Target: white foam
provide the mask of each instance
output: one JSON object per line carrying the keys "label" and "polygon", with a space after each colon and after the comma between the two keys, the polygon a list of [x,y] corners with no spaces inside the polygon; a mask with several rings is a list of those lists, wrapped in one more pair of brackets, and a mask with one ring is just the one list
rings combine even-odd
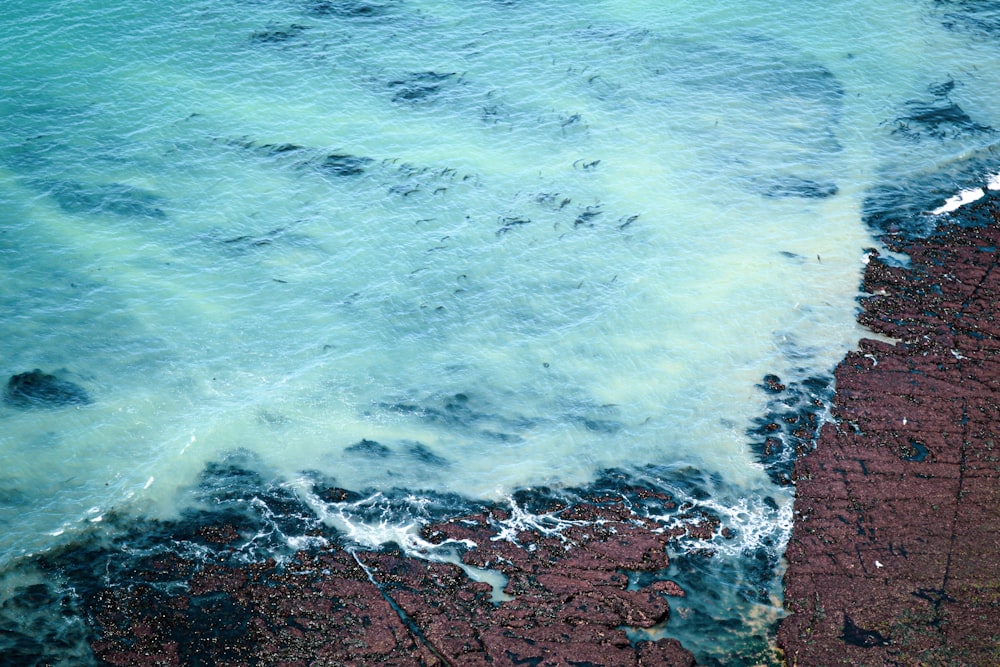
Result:
{"label": "white foam", "polygon": [[931,215],[939,215],[954,211],[963,206],[978,200],[985,196],[985,188],[978,188],[963,190],[956,195],[947,199],[943,205],[931,211]]}
{"label": "white foam", "polygon": [[[462,560],[461,551],[478,547],[474,541],[448,539],[438,543],[432,543],[421,537],[421,531],[428,521],[417,517],[402,521],[390,514],[388,499],[380,493],[375,493],[365,499],[351,503],[326,503],[309,489],[307,480],[299,479],[293,486],[303,499],[317,514],[326,523],[345,533],[351,543],[365,549],[375,549],[389,543],[395,543],[409,556],[431,561],[452,564],[462,569],[473,581],[485,583],[491,585],[491,601],[498,603],[515,599],[504,591],[509,579],[498,571],[469,565]],[[374,523],[360,520],[355,512],[360,509],[373,507],[381,503],[386,504],[381,519]],[[426,507],[430,499],[411,495],[406,498],[408,504],[419,509]]]}
{"label": "white foam", "polygon": [[300,536],[286,536],[286,543],[293,551],[297,551],[324,547],[328,545],[329,541],[323,537],[317,536],[304,535]]}
{"label": "white foam", "polygon": [[[409,555],[426,558],[444,545],[460,545],[466,548],[476,548],[476,543],[470,540],[447,540],[440,544],[431,543],[421,537],[420,533],[427,520],[413,514],[404,519],[394,512],[387,498],[380,492],[376,492],[363,499],[353,502],[327,503],[311,490],[309,480],[299,479],[290,485],[318,516],[322,522],[333,527],[345,535],[347,540],[363,548],[374,549],[390,543],[395,543]],[[405,501],[418,510],[430,503],[429,499],[411,495]],[[377,521],[365,520],[361,518],[362,513],[382,505],[381,516]]]}
{"label": "white foam", "polygon": [[[709,539],[680,537],[677,544],[680,551],[710,551],[722,556],[737,558],[761,548],[773,549],[778,545],[784,545],[790,536],[793,523],[793,506],[790,498],[775,509],[758,496],[744,496],[729,504],[713,499],[698,500],[675,492],[675,496],[683,508],[690,508],[685,512],[676,512],[649,517],[663,524],[663,530],[701,523],[697,520],[693,521],[688,516],[701,510],[720,519],[720,524]],[[728,537],[724,532],[728,528]]]}
{"label": "white foam", "polygon": [[507,519],[497,522],[500,530],[491,540],[496,541],[507,541],[519,545],[517,535],[522,532],[529,531],[545,536],[556,537],[565,541],[563,531],[570,527],[600,524],[602,519],[594,522],[579,520],[569,520],[561,518],[558,511],[541,514],[535,514],[521,507],[514,498],[508,496],[507,500],[510,508],[510,515]]}
{"label": "white foam", "polygon": [[952,212],[970,203],[977,201],[985,196],[989,190],[1000,190],[1000,172],[987,176],[985,185],[979,187],[962,190],[957,194],[947,199],[943,205],[931,211],[930,215],[940,215],[946,213]]}

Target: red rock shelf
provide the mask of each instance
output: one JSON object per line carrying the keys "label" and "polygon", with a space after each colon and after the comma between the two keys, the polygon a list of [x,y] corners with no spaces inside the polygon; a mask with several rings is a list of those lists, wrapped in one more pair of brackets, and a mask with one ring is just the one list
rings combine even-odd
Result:
{"label": "red rock shelf", "polygon": [[[481,665],[692,667],[696,659],[675,640],[631,642],[624,628],[653,628],[669,617],[669,597],[685,595],[676,583],[656,576],[667,568],[666,545],[676,537],[713,529],[700,521],[670,530],[636,516],[621,498],[596,498],[561,510],[562,530],[549,534],[527,529],[514,536],[519,545],[499,538],[495,527],[508,518],[500,508],[424,527],[428,542],[471,541],[480,546],[465,552],[464,563],[501,572],[506,578],[507,601],[496,603],[491,584],[473,581],[459,565],[414,558],[390,548],[379,551],[348,550],[333,543],[323,549],[298,552],[292,562],[281,565],[272,560],[251,564],[225,563],[225,550],[240,540],[237,528],[226,525],[199,529],[201,538],[219,552],[219,564],[160,554],[129,565],[130,586],[120,582],[99,592],[87,607],[100,638],[91,644],[97,658],[109,665],[176,665],[187,664],[304,666],[389,664],[402,666]],[[634,488],[647,501],[675,507],[668,497]],[[630,585],[629,571],[654,575],[645,587]]]}
{"label": "red rock shelf", "polygon": [[954,214],[977,220],[992,218],[993,225],[976,227],[943,226],[930,238],[907,242],[884,238],[887,248],[911,258],[908,267],[892,266],[873,256],[864,276],[865,305],[859,320],[874,332],[894,341],[866,340],[837,367],[833,420],[822,428],[815,451],[797,459],[794,474],[797,490],[795,527],[787,549],[786,607],[793,614],[782,621],[777,637],[789,665],[1000,665],[1000,313],[1000,207],[994,196]]}

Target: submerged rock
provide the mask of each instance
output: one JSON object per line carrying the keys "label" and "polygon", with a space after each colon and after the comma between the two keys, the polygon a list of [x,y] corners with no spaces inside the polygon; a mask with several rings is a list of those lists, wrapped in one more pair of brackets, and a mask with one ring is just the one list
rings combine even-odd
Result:
{"label": "submerged rock", "polygon": [[251,42],[258,43],[279,43],[286,42],[301,35],[309,27],[298,24],[292,24],[286,27],[278,27],[270,26],[265,30],[254,32],[251,36]]}
{"label": "submerged rock", "polygon": [[935,4],[939,11],[943,12],[940,19],[943,26],[952,31],[967,33],[980,39],[995,39],[1000,33],[1000,12],[997,12],[995,3],[989,2],[979,2],[972,0],[935,0]]}
{"label": "submerged rock", "polygon": [[347,18],[376,18],[384,16],[388,13],[390,8],[386,5],[363,2],[355,0],[321,0],[313,3],[310,9],[310,13],[316,16],[333,16]]}
{"label": "submerged rock", "polygon": [[43,372],[39,368],[29,372],[12,375],[7,384],[3,399],[5,404],[22,409],[63,407],[61,406],[89,404],[91,400],[85,389],[74,383]]}
{"label": "submerged rock", "polygon": [[768,407],[765,414],[755,420],[747,432],[751,439],[750,446],[774,483],[780,485],[791,484],[794,464],[798,456],[805,454],[812,449],[826,409],[832,396],[832,377],[824,376],[809,377],[802,380],[783,383],[778,376],[769,373],[758,386],[769,395]]}
{"label": "submerged rock", "polygon": [[346,448],[346,452],[361,454],[368,456],[378,457],[383,458],[389,456],[392,452],[388,447],[376,441],[362,439],[362,440]]}
{"label": "submerged rock", "polygon": [[166,215],[159,205],[162,200],[159,196],[139,188],[121,183],[113,183],[101,185],[91,185],[70,181],[60,181],[49,185],[48,193],[65,212],[72,213],[108,213],[123,217],[141,217],[157,219],[165,219]]}
{"label": "submerged rock", "polygon": [[830,197],[836,195],[840,190],[835,183],[828,181],[819,181],[792,176],[774,178],[762,187],[762,193],[765,197],[774,198],[800,198],[817,199]]}
{"label": "submerged rock", "polygon": [[406,452],[417,461],[430,465],[441,467],[449,465],[448,460],[436,454],[427,446],[418,442],[414,442],[408,448]]}

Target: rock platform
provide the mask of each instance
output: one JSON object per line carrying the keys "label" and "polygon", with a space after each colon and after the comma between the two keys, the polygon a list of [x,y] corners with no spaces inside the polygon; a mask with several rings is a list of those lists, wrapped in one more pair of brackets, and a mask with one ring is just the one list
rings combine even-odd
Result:
{"label": "rock platform", "polygon": [[[161,524],[150,527],[171,537],[151,539],[149,547],[132,544],[98,545],[88,552],[75,551],[52,555],[43,564],[76,591],[80,607],[75,613],[87,618],[93,634],[89,645],[100,664],[124,666],[171,665],[360,665],[437,666],[452,665],[537,666],[693,667],[696,659],[675,640],[642,641],[629,636],[629,630],[652,629],[667,621],[670,599],[686,593],[666,576],[668,542],[681,536],[708,537],[718,526],[700,516],[669,529],[634,512],[635,503],[667,509],[677,507],[667,495],[640,488],[623,488],[615,495],[589,497],[577,505],[548,507],[551,523],[501,534],[512,527],[508,511],[495,506],[422,527],[424,543],[453,548],[460,557],[452,562],[414,557],[390,546],[377,550],[350,548],[316,534],[318,547],[300,549],[288,560],[244,558],[258,531],[249,521],[213,525]],[[475,580],[476,571],[500,575],[495,583]],[[171,540],[185,547],[175,551],[161,546]],[[329,488],[328,497],[349,493]]]}
{"label": "rock platform", "polygon": [[864,278],[862,323],[878,336],[865,340],[837,367],[833,420],[822,428],[815,450],[796,460],[793,477],[797,486],[795,526],[787,548],[786,607],[792,614],[781,622],[777,638],[789,666],[850,665],[1000,665],[1000,311],[1000,199],[994,193],[953,213],[930,238],[905,240],[889,234],[882,238],[889,251],[909,257],[905,264],[871,252]]}

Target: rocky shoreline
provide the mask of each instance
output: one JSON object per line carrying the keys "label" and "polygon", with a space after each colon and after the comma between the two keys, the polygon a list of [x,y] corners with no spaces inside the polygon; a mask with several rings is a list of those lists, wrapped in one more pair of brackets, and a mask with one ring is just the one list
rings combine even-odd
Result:
{"label": "rocky shoreline", "polygon": [[862,323],[880,337],[865,340],[837,367],[833,419],[822,428],[815,450],[796,460],[793,475],[797,487],[795,525],[786,553],[786,608],[792,613],[779,624],[778,641],[788,665],[1000,665],[1000,479],[1000,324],[996,307],[1000,300],[1000,195],[986,190],[984,197],[940,218],[942,223],[931,236],[907,238],[899,229],[886,228],[882,241],[890,252],[906,255],[907,262],[888,260],[872,250],[864,278]]}
{"label": "rocky shoreline", "polygon": [[[199,491],[203,508],[171,521],[125,522],[119,529],[33,559],[3,598],[4,617],[28,619],[1,644],[0,665],[69,664],[134,665],[601,665],[694,666],[695,656],[664,630],[672,604],[686,593],[671,577],[668,550],[680,540],[729,540],[719,518],[680,501],[666,489],[615,470],[573,494],[526,491],[510,506],[456,500],[423,526],[418,538],[429,551],[419,559],[392,545],[375,551],[355,548],[289,489],[269,483],[238,457],[205,470]],[[864,340],[837,368],[831,418],[816,435],[830,386],[821,378],[787,386],[773,375],[760,386],[773,399],[769,413],[750,430],[754,449],[777,484],[797,484],[794,530],[786,551],[786,616],[776,635],[787,665],[1000,664],[1000,561],[1000,446],[1000,330],[994,310],[1000,296],[1000,192],[988,196],[945,217],[934,235],[906,235],[882,228],[886,257],[870,250],[860,320],[879,338]],[[777,660],[762,636],[758,647],[726,664],[772,664]],[[328,503],[359,501],[355,492],[318,484],[314,491]],[[688,470],[670,482],[698,498],[697,472]],[[773,576],[777,561],[761,552],[760,577]]]}
{"label": "rocky shoreline", "polygon": [[[6,615],[26,615],[25,628],[2,647],[0,665],[45,664],[156,665],[539,665],[693,666],[696,658],[676,641],[656,634],[670,615],[670,601],[686,594],[668,575],[667,545],[680,538],[709,539],[719,530],[718,518],[677,504],[669,495],[633,484],[625,475],[608,473],[571,504],[537,490],[507,508],[487,504],[422,527],[419,538],[432,553],[420,559],[392,545],[375,550],[352,547],[333,529],[324,524],[289,489],[271,486],[237,461],[206,470],[202,484],[207,509],[170,521],[125,522],[120,529],[42,556],[20,574],[21,587],[3,605]],[[356,493],[334,487],[321,490],[325,502],[351,501]],[[655,517],[666,514],[676,517],[669,527]],[[288,540],[305,526],[308,535]]]}

